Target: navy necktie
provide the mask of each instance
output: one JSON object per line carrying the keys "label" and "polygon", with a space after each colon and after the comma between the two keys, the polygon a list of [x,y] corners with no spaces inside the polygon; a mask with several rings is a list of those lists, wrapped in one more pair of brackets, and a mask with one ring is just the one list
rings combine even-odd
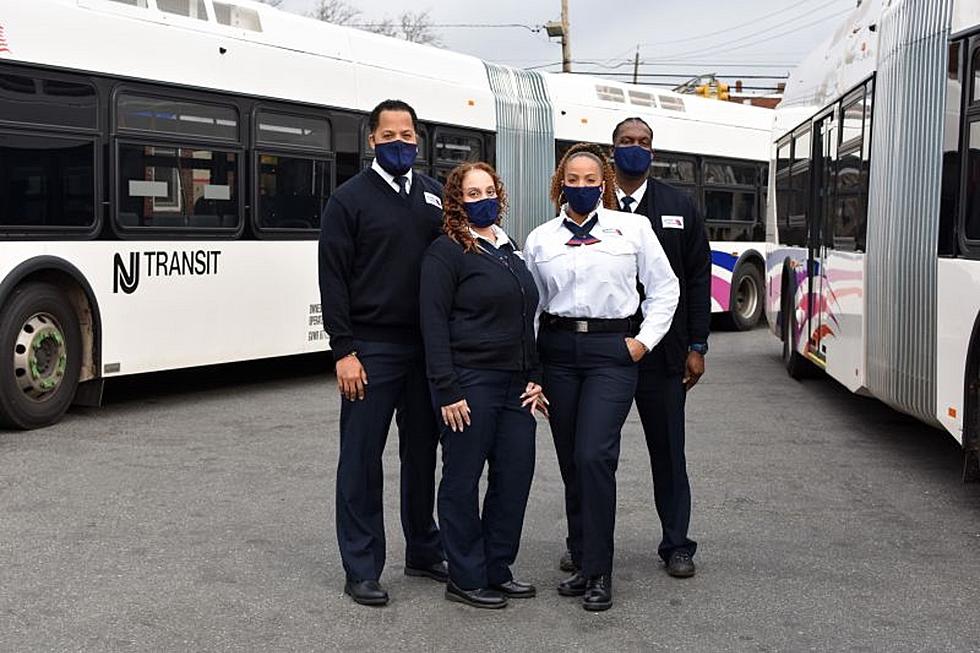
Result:
{"label": "navy necktie", "polygon": [[399,187],[399,196],[406,199],[409,195],[407,188],[408,180],[407,176],[396,176],[395,181]]}
{"label": "navy necktie", "polygon": [[565,244],[569,246],[578,246],[595,244],[601,241],[597,238],[592,236],[590,232],[594,228],[598,221],[598,216],[594,215],[588,220],[580,226],[567,218],[563,220],[563,226],[572,232],[573,237]]}
{"label": "navy necktie", "polygon": [[626,195],[621,200],[621,205],[622,211],[627,212],[632,212],[631,205],[636,201],[632,196]]}

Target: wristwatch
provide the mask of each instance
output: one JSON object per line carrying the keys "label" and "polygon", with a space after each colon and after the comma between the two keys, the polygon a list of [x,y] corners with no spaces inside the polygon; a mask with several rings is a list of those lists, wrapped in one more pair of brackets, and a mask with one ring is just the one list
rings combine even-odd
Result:
{"label": "wristwatch", "polygon": [[707,343],[694,343],[689,346],[689,350],[700,354],[703,356],[707,354],[708,350],[708,347]]}

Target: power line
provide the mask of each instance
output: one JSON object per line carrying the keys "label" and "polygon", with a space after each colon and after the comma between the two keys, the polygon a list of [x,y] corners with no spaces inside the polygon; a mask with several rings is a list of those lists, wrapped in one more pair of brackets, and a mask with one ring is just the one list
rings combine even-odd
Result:
{"label": "power line", "polygon": [[[523,28],[535,33],[542,32],[544,25],[530,25],[514,23],[447,23],[445,24],[431,24],[426,26],[434,28]],[[383,27],[389,27],[390,23],[352,23],[345,26],[356,28],[367,29]]]}
{"label": "power line", "polygon": [[[756,25],[778,15],[785,13],[804,5],[809,4],[809,0],[800,0],[800,1],[782,9],[770,13],[765,16],[730,27],[682,39],[678,39],[667,41],[650,42],[637,44],[641,47],[668,45],[680,43],[684,43],[723,34],[727,34],[748,26]],[[842,0],[832,0],[814,9],[809,13],[819,10],[840,2]],[[798,18],[809,14],[808,12],[796,17]]]}
{"label": "power line", "polygon": [[[681,58],[692,55],[713,54],[722,51],[728,52],[759,44],[755,40],[793,22],[804,16],[802,15],[732,41],[723,45],[717,45],[702,49],[679,53],[671,53],[670,56]],[[784,35],[791,34],[829,20],[851,13],[851,8],[835,13],[803,25],[796,26],[784,33]],[[741,43],[748,40],[753,42]]]}

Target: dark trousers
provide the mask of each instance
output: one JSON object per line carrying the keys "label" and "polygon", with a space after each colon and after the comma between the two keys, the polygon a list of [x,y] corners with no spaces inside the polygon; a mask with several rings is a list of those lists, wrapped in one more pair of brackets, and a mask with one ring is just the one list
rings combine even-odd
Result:
{"label": "dark trousers", "polygon": [[[451,580],[462,589],[476,589],[504,583],[512,579],[510,568],[517,556],[535,461],[535,420],[527,408],[521,408],[520,396],[526,387],[525,375],[506,371],[457,368],[456,372],[471,413],[471,424],[461,432],[454,432],[443,424],[441,435],[443,458],[442,478],[438,495],[439,519]],[[489,466],[487,494],[484,498],[482,520],[480,514],[479,485],[485,464]]]}
{"label": "dark trousers", "polygon": [[612,572],[616,502],[616,474],[620,449],[621,430],[631,407],[637,382],[638,368],[630,357],[625,342],[626,334],[584,334],[543,329],[539,338],[539,346],[544,368],[544,389],[550,401],[550,423],[565,489],[566,512],[568,523],[568,546],[573,559],[588,577]]}
{"label": "dark trousers", "polygon": [[663,535],[657,552],[666,562],[674,551],[681,551],[694,556],[697,544],[688,538],[691,507],[691,493],[686,467],[685,450],[685,409],[686,393],[681,375],[672,375],[653,369],[641,369],[635,398],[644,431],[652,468],[655,504],[662,525]]}
{"label": "dark trousers", "polygon": [[336,493],[337,537],[345,571],[350,580],[378,580],[385,564],[385,539],[382,498],[383,482],[382,456],[393,414],[396,414],[399,439],[401,494],[401,520],[406,542],[406,564],[410,566],[427,566],[443,559],[439,533],[433,518],[438,430],[432,411],[421,346],[377,342],[357,341],[355,345],[368,378],[364,400],[350,401],[341,398],[340,445]]}

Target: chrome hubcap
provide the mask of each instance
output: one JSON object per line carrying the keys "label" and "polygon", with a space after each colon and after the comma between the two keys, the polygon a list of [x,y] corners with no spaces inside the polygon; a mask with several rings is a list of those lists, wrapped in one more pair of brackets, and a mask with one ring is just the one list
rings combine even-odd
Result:
{"label": "chrome hubcap", "polygon": [[751,276],[745,276],[740,279],[736,289],[735,300],[735,308],[739,315],[745,319],[749,319],[754,316],[760,301],[760,292],[754,280]]}
{"label": "chrome hubcap", "polygon": [[60,325],[52,315],[43,312],[32,315],[22,326],[14,346],[13,359],[13,368],[17,384],[26,396],[36,400],[44,400],[61,386],[67,365],[67,349],[63,331]]}

